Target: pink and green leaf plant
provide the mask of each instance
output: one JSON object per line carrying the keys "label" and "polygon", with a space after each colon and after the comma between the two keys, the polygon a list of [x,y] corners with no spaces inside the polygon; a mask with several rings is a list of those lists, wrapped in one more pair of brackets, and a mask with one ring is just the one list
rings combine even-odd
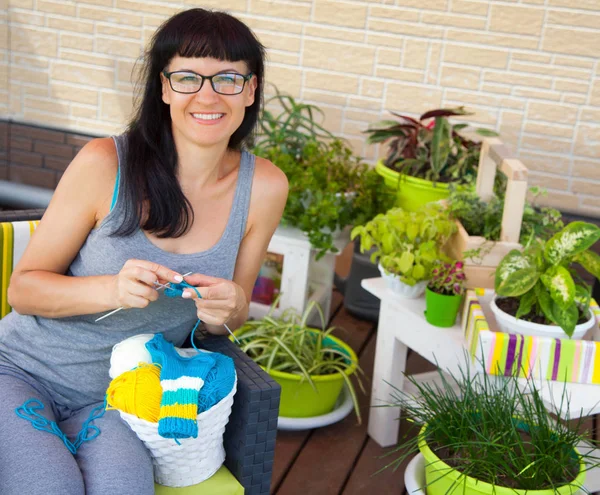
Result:
{"label": "pink and green leaf plant", "polygon": [[450,263],[439,263],[432,271],[432,277],[428,284],[428,288],[432,291],[444,295],[463,295],[465,291],[465,281],[466,277],[463,268],[464,265],[462,261],[454,261]]}

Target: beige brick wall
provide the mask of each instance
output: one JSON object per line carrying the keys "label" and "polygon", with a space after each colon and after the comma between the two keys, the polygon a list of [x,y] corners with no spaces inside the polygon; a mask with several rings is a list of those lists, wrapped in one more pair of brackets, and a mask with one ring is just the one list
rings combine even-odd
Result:
{"label": "beige brick wall", "polygon": [[547,201],[565,210],[600,216],[600,67],[597,56],[600,45],[600,0],[284,0],[0,0],[0,114],[14,121],[104,135],[122,130],[131,110],[132,69],[150,35],[167,16],[182,9],[197,6],[227,9],[250,25],[269,50],[268,80],[295,96],[320,105],[326,112],[326,127],[345,136],[359,153],[374,161],[384,150],[367,146],[361,131],[377,119],[389,117],[388,110],[415,114],[437,106],[465,105],[477,114],[466,121],[497,130],[532,171],[531,182],[548,188]]}

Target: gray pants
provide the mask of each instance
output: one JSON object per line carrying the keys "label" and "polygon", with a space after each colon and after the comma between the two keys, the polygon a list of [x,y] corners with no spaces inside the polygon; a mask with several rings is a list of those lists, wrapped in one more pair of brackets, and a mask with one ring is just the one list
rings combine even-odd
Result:
{"label": "gray pants", "polygon": [[0,374],[0,494],[5,495],[94,495],[98,494],[125,495],[154,495],[153,470],[149,453],[137,436],[121,419],[117,411],[106,411],[104,416],[92,422],[102,431],[97,437],[82,444],[75,455],[71,454],[60,438],[50,433],[34,429],[31,422],[17,416],[14,410],[29,399],[38,399],[44,406],[44,410],[39,412],[50,421],[56,421],[62,431],[73,441],[93,408],[99,404],[94,404],[74,412],[68,411],[56,405],[48,393],[30,377]]}

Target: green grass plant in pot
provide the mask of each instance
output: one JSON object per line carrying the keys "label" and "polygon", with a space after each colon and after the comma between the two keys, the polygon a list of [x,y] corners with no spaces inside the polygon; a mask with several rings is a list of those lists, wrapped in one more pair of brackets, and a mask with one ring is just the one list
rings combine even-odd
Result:
{"label": "green grass plant in pot", "polygon": [[[425,490],[428,495],[528,495],[575,494],[583,485],[586,470],[599,465],[599,459],[592,453],[579,449],[583,440],[594,443],[583,429],[584,423],[582,419],[572,421],[554,409],[547,407],[535,383],[529,382],[525,393],[514,376],[498,378],[483,373],[471,375],[466,364],[457,374],[440,374],[436,382],[421,382],[407,376],[417,393],[409,396],[398,390],[393,393],[392,405],[401,407],[403,414],[409,417],[414,427],[389,455],[401,454],[385,468],[397,467],[410,457],[420,452],[425,458]],[[566,393],[561,404],[568,405]]]}
{"label": "green grass plant in pot", "polygon": [[[416,119],[409,116],[391,112],[399,120],[385,120],[374,124],[365,131],[368,135],[368,144],[387,143],[387,157],[377,163],[376,170],[384,177],[386,185],[397,193],[396,205],[414,211],[425,203],[447,198],[449,193],[448,184],[473,184],[476,177],[481,144],[461,135],[460,131],[468,127],[467,123],[453,124],[449,121],[449,117],[462,117],[470,114],[463,107],[447,109],[437,109],[426,112]],[[495,132],[484,129],[475,129],[475,133],[485,136],[498,136]]]}
{"label": "green grass plant in pot", "polygon": [[363,385],[356,371],[360,372],[356,354],[346,343],[332,335],[334,326],[324,330],[308,327],[306,323],[307,319],[315,306],[319,313],[323,327],[325,328],[323,312],[317,303],[311,302],[302,315],[292,308],[285,310],[278,319],[271,315],[278,301],[275,301],[268,315],[259,320],[249,321],[234,333],[239,340],[241,349],[246,353],[281,385],[280,416],[293,418],[314,417],[329,413],[333,410],[345,383],[352,398],[358,421],[361,421],[356,389],[350,377],[354,375],[361,390]]}
{"label": "green grass plant in pot", "polygon": [[432,276],[427,286],[425,294],[426,304],[425,318],[430,324],[440,327],[450,327],[454,325],[462,302],[465,289],[465,281],[466,277],[463,268],[463,263],[460,261],[454,261],[450,263],[441,263],[432,270]]}
{"label": "green grass plant in pot", "polygon": [[384,214],[380,214],[364,225],[355,227],[351,233],[351,238],[360,237],[360,249],[362,253],[374,249],[371,256],[372,263],[379,259],[379,269],[388,286],[400,296],[408,298],[416,298],[422,295],[436,265],[440,260],[449,262],[450,258],[443,252],[443,247],[456,230],[456,226],[443,206],[436,203],[428,203],[416,213],[399,208],[392,208]]}
{"label": "green grass plant in pot", "polygon": [[575,264],[579,264],[596,279],[600,279],[600,256],[590,249],[600,238],[600,228],[590,223],[576,221],[568,224],[546,242],[539,240],[522,251],[514,250],[508,253],[501,261],[496,272],[495,283],[496,296],[490,305],[496,321],[503,332],[552,337],[581,339],[597,322],[590,308],[591,288],[578,274],[575,269]]}

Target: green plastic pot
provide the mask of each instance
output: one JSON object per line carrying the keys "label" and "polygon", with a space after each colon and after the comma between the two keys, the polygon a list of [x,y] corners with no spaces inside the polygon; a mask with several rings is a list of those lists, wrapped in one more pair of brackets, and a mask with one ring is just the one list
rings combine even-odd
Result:
{"label": "green plastic pot", "polygon": [[556,489],[538,490],[527,490],[515,489],[493,485],[462,474],[441,460],[429,447],[425,440],[426,425],[420,430],[419,449],[425,460],[426,495],[552,495],[556,494],[563,495],[573,495],[578,493],[583,484],[586,475],[584,462],[580,458],[580,470],[578,475],[572,483],[562,486]]}
{"label": "green plastic pot", "polygon": [[451,327],[455,324],[458,312],[463,298],[462,295],[443,295],[426,288],[425,295],[426,302],[425,319],[432,325],[446,328]]}
{"label": "green plastic pot", "polygon": [[[329,413],[333,410],[344,385],[345,380],[341,373],[326,375],[311,375],[316,391],[307,380],[300,375],[272,370],[268,371],[261,366],[281,387],[279,415],[283,417],[298,418],[314,417]],[[355,372],[358,360],[356,354],[349,346],[339,339],[330,335],[323,341],[326,346],[336,347],[347,355],[352,362],[351,366],[346,369],[345,375],[349,376]],[[313,332],[317,333],[321,331],[314,328]],[[237,336],[243,326],[241,329],[234,332]]]}
{"label": "green plastic pot", "polygon": [[434,182],[398,173],[384,165],[383,161],[380,160],[376,165],[375,169],[378,174],[384,178],[384,182],[388,188],[396,191],[396,200],[395,205],[403,208],[408,211],[415,211],[425,204],[431,202],[437,201],[448,198],[449,194],[449,185],[446,183]]}

